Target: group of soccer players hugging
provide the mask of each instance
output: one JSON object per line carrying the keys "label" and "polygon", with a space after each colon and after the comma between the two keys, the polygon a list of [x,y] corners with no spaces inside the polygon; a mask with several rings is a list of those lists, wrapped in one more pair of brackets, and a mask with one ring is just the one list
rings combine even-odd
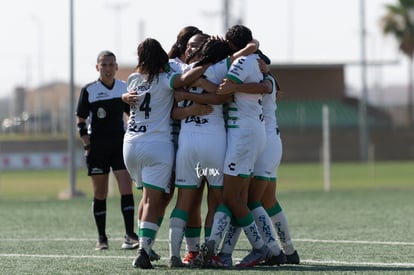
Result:
{"label": "group of soccer players hugging", "polygon": [[[279,87],[276,79],[269,71],[270,60],[259,49],[259,42],[254,40],[250,29],[242,25],[235,25],[228,29],[224,39],[204,34],[198,28],[189,26],[181,30],[168,55],[169,69],[167,79],[174,90],[174,100],[171,117],[175,123],[170,124],[175,137],[175,162],[172,172],[173,183],[178,193],[175,207],[170,215],[169,226],[169,267],[233,267],[233,253],[242,230],[251,246],[250,252],[234,265],[240,268],[264,265],[300,264],[299,256],[292,243],[286,217],[276,198],[276,176],[282,153],[282,146],[276,118],[276,95]],[[159,225],[152,226],[152,233],[148,234],[141,218],[139,231],[140,243],[137,256],[133,263],[136,268],[153,268],[151,261],[159,258],[152,248]],[[204,241],[200,246],[201,224],[200,211],[203,192],[206,185],[208,189],[208,212],[204,222]],[[129,95],[138,94],[148,88],[136,83],[130,75],[128,82]],[[160,219],[168,202],[168,198],[161,202]],[[136,101],[137,108],[142,108],[142,102],[148,97],[143,96]],[[185,238],[186,254],[181,259],[180,251]],[[134,179],[142,182],[137,186],[146,188],[145,179]],[[176,77],[182,77],[182,82],[176,85]],[[140,51],[138,46],[138,60],[140,60]],[[171,191],[170,185],[164,189]]]}
{"label": "group of soccer players hugging", "polygon": [[[228,29],[224,37],[207,35],[194,26],[187,26],[178,33],[176,41],[168,53],[163,50],[159,42],[152,38],[145,39],[137,46],[138,64],[135,71],[127,78],[127,92],[122,94],[122,101],[130,106],[130,113],[123,141],[123,156],[126,168],[137,188],[142,190],[142,197],[138,209],[138,233],[133,245],[137,250],[137,255],[132,264],[135,268],[154,269],[152,262],[161,258],[152,248],[168,205],[176,189],[176,204],[169,217],[169,268],[189,267],[198,268],[242,268],[264,265],[269,266],[300,263],[299,255],[292,242],[286,217],[276,197],[276,186],[277,172],[282,156],[282,144],[276,117],[276,96],[280,86],[276,78],[269,70],[270,59],[259,50],[259,42],[254,39],[250,29],[242,25],[234,25]],[[233,262],[233,254],[242,230],[251,247],[244,257]],[[203,224],[201,217],[202,201],[204,189],[208,189],[207,200],[208,211]],[[179,254],[184,239],[186,247],[184,257]],[[202,225],[204,229],[204,240],[200,241]]]}

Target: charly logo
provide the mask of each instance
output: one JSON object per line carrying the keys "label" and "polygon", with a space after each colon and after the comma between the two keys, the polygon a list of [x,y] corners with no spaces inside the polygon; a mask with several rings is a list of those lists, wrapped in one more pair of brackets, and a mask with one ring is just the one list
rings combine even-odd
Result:
{"label": "charly logo", "polygon": [[196,168],[195,168],[197,175],[198,178],[205,176],[217,176],[221,174],[217,168],[205,168],[201,167],[199,162],[198,161]]}

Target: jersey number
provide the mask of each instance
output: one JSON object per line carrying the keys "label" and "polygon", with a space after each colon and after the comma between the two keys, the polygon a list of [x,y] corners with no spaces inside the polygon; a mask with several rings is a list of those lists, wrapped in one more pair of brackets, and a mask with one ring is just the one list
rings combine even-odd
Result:
{"label": "jersey number", "polygon": [[145,119],[148,119],[151,111],[150,104],[151,99],[151,95],[150,93],[146,93],[143,101],[140,105],[139,110],[145,112]]}

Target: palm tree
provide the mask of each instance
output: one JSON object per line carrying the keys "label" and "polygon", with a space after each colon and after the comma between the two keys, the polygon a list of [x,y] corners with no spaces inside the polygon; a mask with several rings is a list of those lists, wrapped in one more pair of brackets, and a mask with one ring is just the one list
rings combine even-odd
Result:
{"label": "palm tree", "polygon": [[414,54],[414,0],[398,0],[397,5],[386,5],[387,12],[381,19],[381,23],[384,34],[394,36],[398,43],[400,49],[409,59],[409,76],[408,99],[408,112],[410,125],[414,125],[413,110],[413,98],[414,90],[413,92],[414,82],[413,70]]}

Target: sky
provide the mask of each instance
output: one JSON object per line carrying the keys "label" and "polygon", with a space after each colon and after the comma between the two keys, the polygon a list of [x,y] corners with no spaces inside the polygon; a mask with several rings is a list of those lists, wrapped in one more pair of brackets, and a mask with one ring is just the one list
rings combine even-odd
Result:
{"label": "sky", "polygon": [[[259,40],[261,50],[269,56],[274,64],[301,63],[340,63],[353,64],[346,67],[346,85],[361,88],[361,67],[357,65],[361,59],[361,0],[230,0],[230,25],[241,22],[252,30],[254,37]],[[139,42],[148,37],[157,39],[167,52],[173,44],[180,29],[189,25],[197,26],[205,32],[214,35],[224,35],[225,31],[222,15],[223,0],[202,1],[198,0],[74,0],[74,82],[81,86],[96,79],[98,75],[95,69],[96,57],[101,50],[107,49],[115,52],[119,65],[136,66],[136,48]],[[0,89],[0,98],[10,96],[15,86],[23,86],[29,89],[55,81],[70,81],[70,0],[13,0],[4,5],[0,11],[1,58],[3,67],[0,77],[2,85]],[[368,62],[384,62],[384,66],[370,66],[368,72],[368,82],[370,86],[408,85],[408,59],[399,52],[397,44],[393,37],[382,35],[379,19],[386,13],[385,4],[395,4],[398,0],[365,0],[365,24],[367,33],[366,46]]]}

